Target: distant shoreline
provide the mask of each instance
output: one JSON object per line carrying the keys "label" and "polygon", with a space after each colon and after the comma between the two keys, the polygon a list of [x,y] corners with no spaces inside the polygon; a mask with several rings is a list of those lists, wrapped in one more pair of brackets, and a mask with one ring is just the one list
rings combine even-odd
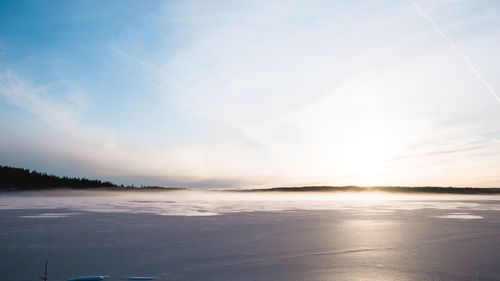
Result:
{"label": "distant shoreline", "polygon": [[260,188],[244,189],[210,189],[188,188],[167,187],[153,186],[131,187],[123,187],[117,186],[115,187],[54,187],[32,188],[1,188],[0,193],[23,192],[32,192],[77,191],[110,192],[161,192],[184,191],[198,191],[216,193],[218,192],[223,193],[231,192],[240,193],[331,193],[342,193],[346,192],[361,193],[379,192],[392,193],[444,194],[479,195],[491,195],[500,194],[500,188],[447,187],[416,187],[394,186],[361,187],[359,186],[313,186],[291,187]]}
{"label": "distant shoreline", "polygon": [[301,187],[281,187],[262,189],[256,189],[240,190],[246,192],[380,192],[403,193],[436,193],[459,194],[500,194],[500,188],[491,188],[469,187],[449,187],[427,186],[420,187],[396,186],[379,186],[371,187],[349,186],[303,186]]}
{"label": "distant shoreline", "polygon": [[402,193],[465,194],[500,194],[500,188],[462,187],[417,186],[413,187],[405,186],[377,186],[371,187],[349,186],[309,186],[287,187],[260,188],[222,189],[181,188],[177,187],[147,186],[142,186],[138,187],[131,185],[125,186],[112,183],[108,181],[92,180],[84,178],[78,178],[60,177],[26,169],[4,166],[0,166],[0,193],[7,192],[32,191],[67,190],[96,191],[106,191],[146,192],[190,190],[199,190],[217,192],[379,192]]}

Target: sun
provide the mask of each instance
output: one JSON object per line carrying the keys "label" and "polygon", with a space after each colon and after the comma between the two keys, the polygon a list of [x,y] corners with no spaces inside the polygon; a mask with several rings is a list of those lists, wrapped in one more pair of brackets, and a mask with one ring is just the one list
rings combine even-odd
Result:
{"label": "sun", "polygon": [[382,138],[378,136],[368,134],[370,135],[361,135],[354,139],[345,146],[345,159],[346,167],[355,180],[355,184],[364,185],[375,185],[383,181],[382,174],[388,159],[390,158],[391,152],[390,145]]}

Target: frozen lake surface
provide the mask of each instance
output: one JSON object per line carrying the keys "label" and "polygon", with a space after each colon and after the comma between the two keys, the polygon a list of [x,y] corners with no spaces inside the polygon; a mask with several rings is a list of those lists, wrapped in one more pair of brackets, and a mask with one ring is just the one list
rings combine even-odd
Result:
{"label": "frozen lake surface", "polygon": [[288,193],[242,193],[189,191],[163,192],[31,192],[0,194],[0,264],[1,280],[35,280],[42,270],[45,259],[49,260],[49,280],[64,280],[83,275],[111,275],[110,280],[124,280],[129,276],[156,276],[158,280],[500,280],[500,196],[456,195],[406,195],[375,193],[326,193],[310,192]]}

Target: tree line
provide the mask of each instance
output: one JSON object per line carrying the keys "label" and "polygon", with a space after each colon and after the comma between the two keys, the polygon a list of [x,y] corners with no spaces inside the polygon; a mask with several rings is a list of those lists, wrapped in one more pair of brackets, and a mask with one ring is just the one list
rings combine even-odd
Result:
{"label": "tree line", "polygon": [[116,185],[108,181],[92,180],[84,178],[70,177],[61,177],[35,171],[31,171],[28,169],[18,168],[6,166],[0,166],[0,189],[6,190],[7,189],[20,189],[27,190],[45,188],[63,188],[67,187],[72,188],[86,188],[109,187],[116,187]]}
{"label": "tree line", "polygon": [[428,186],[419,187],[417,186],[413,187],[403,186],[377,186],[371,187],[349,186],[302,186],[300,187],[280,187],[265,189],[254,189],[240,190],[243,192],[354,192],[377,191],[387,192],[406,193],[440,193],[463,194],[500,194],[500,188],[488,188],[466,187],[450,187]]}

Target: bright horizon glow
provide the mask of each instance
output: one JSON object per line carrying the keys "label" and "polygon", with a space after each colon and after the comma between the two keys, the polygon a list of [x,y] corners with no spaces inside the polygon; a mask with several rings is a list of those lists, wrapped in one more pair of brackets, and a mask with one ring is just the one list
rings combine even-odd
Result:
{"label": "bright horizon glow", "polygon": [[274,0],[237,2],[169,1],[138,2],[132,1],[73,1],[69,2],[1,1],[0,10],[0,164],[33,169],[54,174],[105,179],[116,183],[211,188],[263,187],[317,185],[352,185],[461,186],[500,187],[500,105],[495,98],[500,90],[500,52],[500,2],[487,0],[383,1],[290,1]]}

